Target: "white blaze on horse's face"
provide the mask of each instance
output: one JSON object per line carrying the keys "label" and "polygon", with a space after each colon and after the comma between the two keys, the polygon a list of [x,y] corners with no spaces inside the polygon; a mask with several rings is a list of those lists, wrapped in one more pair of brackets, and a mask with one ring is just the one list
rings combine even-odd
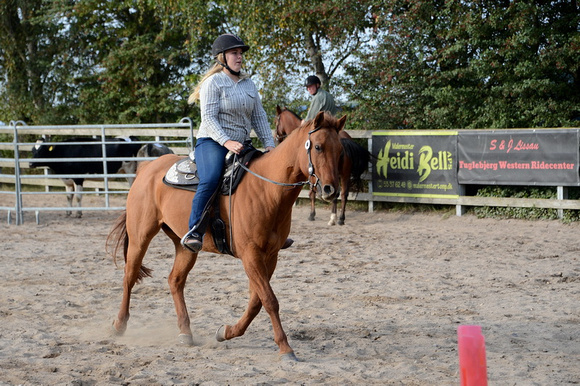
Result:
{"label": "white blaze on horse's face", "polygon": [[[310,134],[313,134],[321,129],[314,129],[309,134],[309,139],[305,142],[305,147],[308,157],[308,171],[311,188],[318,193],[319,197],[326,201],[332,201],[336,196],[338,192],[338,164],[339,152],[335,152],[332,148],[332,139],[329,140],[328,137],[322,143],[318,143],[316,139],[310,138]],[[336,153],[336,159],[333,160],[326,158]],[[327,136],[333,134],[319,132],[318,135]]]}

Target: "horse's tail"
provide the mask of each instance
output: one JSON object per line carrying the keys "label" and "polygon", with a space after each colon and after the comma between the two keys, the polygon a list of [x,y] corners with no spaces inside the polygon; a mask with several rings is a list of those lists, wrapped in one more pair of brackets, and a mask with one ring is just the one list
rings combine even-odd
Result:
{"label": "horse's tail", "polygon": [[[123,252],[125,263],[127,260],[127,255],[129,240],[126,224],[126,211],[123,212],[116,221],[113,226],[106,240],[106,252],[112,255],[114,263],[117,265],[117,255],[121,247],[123,248]],[[141,265],[137,280],[138,283],[146,277],[152,277],[152,270],[142,265]]]}
{"label": "horse's tail", "polygon": [[353,189],[353,191],[362,191],[363,185],[362,174],[368,170],[368,165],[371,155],[366,149],[350,138],[342,138],[341,141],[345,155],[351,159],[351,172],[350,185]]}

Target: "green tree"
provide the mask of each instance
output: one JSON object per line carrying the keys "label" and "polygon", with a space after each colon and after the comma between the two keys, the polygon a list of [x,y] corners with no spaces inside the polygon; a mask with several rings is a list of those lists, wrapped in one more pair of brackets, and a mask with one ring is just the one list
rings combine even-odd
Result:
{"label": "green tree", "polygon": [[258,71],[265,89],[264,96],[266,106],[273,112],[275,104],[289,104],[296,99],[304,101],[305,90],[303,84],[306,76],[314,73],[320,78],[324,87],[332,91],[339,100],[348,100],[346,93],[337,87],[338,83],[332,81],[342,70],[346,61],[369,41],[367,31],[375,25],[369,1],[327,0],[302,1],[298,0],[288,0],[277,2],[222,2],[226,9],[230,25],[236,26],[243,35],[255,49],[248,54],[252,71]]}
{"label": "green tree", "polygon": [[[346,0],[316,0],[312,1],[290,0],[271,2],[255,1],[218,1],[207,3],[206,14],[219,15],[222,24],[217,28],[205,28],[197,17],[190,18],[188,24],[191,29],[208,36],[208,53],[212,40],[222,33],[238,33],[252,49],[245,56],[245,69],[253,75],[261,90],[263,102],[267,112],[273,114],[276,104],[294,106],[307,103],[303,82],[307,75],[315,73],[321,78],[324,87],[332,89],[339,99],[347,99],[345,94],[330,80],[342,71],[345,61],[366,43],[365,30],[373,26],[374,21],[368,0],[354,2]],[[164,5],[178,3],[183,12],[191,12],[192,7],[198,8],[198,4],[183,0],[163,0]]]}
{"label": "green tree", "polygon": [[132,123],[151,122],[174,122],[188,113],[186,100],[188,89],[184,79],[192,70],[186,43],[187,37],[182,28],[176,27],[171,17],[164,20],[163,10],[145,2],[124,1],[82,0],[73,4],[65,13],[70,25],[69,36],[75,43],[71,48],[72,54],[70,58],[75,68],[67,82],[76,86],[76,105],[75,114],[80,122]]}
{"label": "green tree", "polygon": [[201,71],[195,65],[200,62],[195,55],[202,44],[184,28],[184,17],[169,6],[162,6],[153,1],[57,0],[49,2],[38,0],[14,0],[1,3],[0,38],[0,120],[21,119],[30,124],[174,122],[185,115],[195,115],[195,111],[190,111],[186,102],[190,87],[185,80]]}
{"label": "green tree", "polygon": [[373,128],[422,128],[429,129],[473,128],[554,127],[574,125],[580,114],[580,38],[579,34],[580,18],[576,1],[526,2],[487,1],[461,2],[430,1],[411,2],[394,0],[386,2],[386,6],[380,9],[376,50],[367,56],[359,52],[359,62],[349,66],[347,72],[354,99],[359,103],[355,118]]}
{"label": "green tree", "polygon": [[49,10],[49,5],[44,0],[5,0],[0,3],[0,121],[21,120],[28,122],[49,123],[53,114],[53,106],[59,99],[59,86],[56,74],[52,69],[55,58],[63,43],[63,38],[58,34],[59,30],[58,25],[51,20],[47,20],[42,16]]}

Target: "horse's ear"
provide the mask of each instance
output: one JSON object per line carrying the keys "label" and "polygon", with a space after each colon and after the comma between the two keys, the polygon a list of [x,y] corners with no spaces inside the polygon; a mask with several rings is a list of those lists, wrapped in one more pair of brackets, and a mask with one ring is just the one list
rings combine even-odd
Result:
{"label": "horse's ear", "polygon": [[345,115],[338,120],[337,131],[339,131],[343,129],[346,121],[347,116]]}
{"label": "horse's ear", "polygon": [[278,104],[276,107],[277,115],[280,115],[282,111],[282,110]]}
{"label": "horse's ear", "polygon": [[324,113],[325,112],[321,111],[319,112],[318,112],[314,119],[314,127],[317,128],[321,126],[324,121]]}

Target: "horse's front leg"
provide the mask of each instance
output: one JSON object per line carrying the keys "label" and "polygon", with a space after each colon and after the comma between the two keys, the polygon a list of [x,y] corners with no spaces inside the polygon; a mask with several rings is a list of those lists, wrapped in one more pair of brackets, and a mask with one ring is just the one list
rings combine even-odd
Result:
{"label": "horse's front leg", "polygon": [[[349,189],[348,180],[345,184],[344,182],[341,192],[341,209],[340,214],[338,218],[338,225],[344,225],[345,223],[345,212],[349,193]],[[334,208],[334,212],[336,215],[336,205]]]}
{"label": "horse's front leg", "polygon": [[332,202],[331,214],[330,219],[328,223],[330,226],[336,225],[337,217],[337,205],[338,197],[336,197]]}
{"label": "horse's front leg", "polygon": [[262,304],[258,295],[257,292],[250,289],[250,298],[246,309],[243,315],[234,326],[227,325],[220,327],[216,333],[216,339],[220,342],[242,336],[256,316],[258,315],[262,307]]}
{"label": "horse's front leg", "polygon": [[260,304],[263,306],[270,317],[274,334],[274,339],[280,350],[280,355],[282,360],[297,360],[293,350],[290,346],[286,335],[282,326],[279,314],[279,304],[277,299],[269,282],[276,265],[276,256],[272,258],[271,264],[267,265],[260,260],[259,255],[254,255],[249,258],[242,258],[244,268],[249,279],[251,294],[248,308],[238,323],[234,327],[226,326],[223,332],[218,331],[217,338],[220,340],[230,339],[245,331],[249,324],[253,320],[260,310]]}
{"label": "horse's front leg", "polygon": [[192,346],[193,342],[192,332],[190,326],[190,320],[185,302],[184,291],[187,278],[196,261],[197,255],[190,252],[177,243],[176,246],[176,256],[173,268],[168,278],[168,282],[173,299],[176,311],[178,327],[180,332],[178,339],[181,344]]}
{"label": "horse's front leg", "polygon": [[311,209],[309,217],[309,221],[313,221],[315,220],[316,212],[315,208],[316,198],[316,190],[313,188],[311,188],[309,192],[309,196],[311,205]]}

